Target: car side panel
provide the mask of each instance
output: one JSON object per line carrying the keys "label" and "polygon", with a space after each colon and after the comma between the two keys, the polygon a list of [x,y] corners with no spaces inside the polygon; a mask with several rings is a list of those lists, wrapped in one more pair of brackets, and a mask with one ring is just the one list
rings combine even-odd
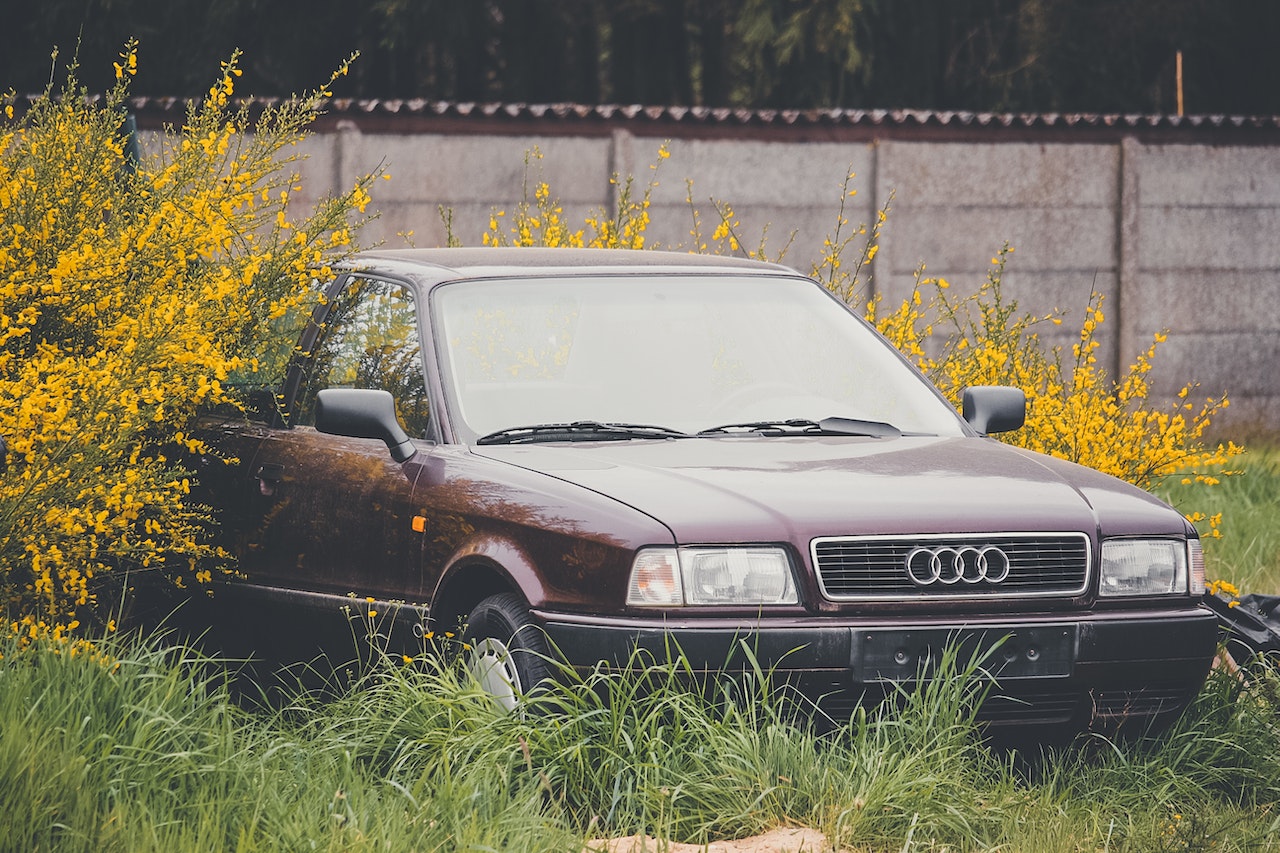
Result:
{"label": "car side panel", "polygon": [[427,594],[422,573],[419,534],[413,530],[410,478],[417,472],[393,462],[382,441],[324,435],[308,427],[271,431],[245,472],[251,484],[253,511],[248,514],[250,525],[243,533],[248,545],[241,555],[240,568],[250,582],[319,592],[419,600]]}
{"label": "car side panel", "polygon": [[672,544],[672,533],[654,519],[612,499],[557,478],[480,457],[455,447],[436,447],[421,453],[406,465],[421,468],[415,478],[414,507],[424,529],[422,545],[424,576],[439,589],[455,580],[471,566],[485,566],[500,572],[533,606],[551,606],[567,611],[618,610],[623,600],[633,549],[648,544]]}

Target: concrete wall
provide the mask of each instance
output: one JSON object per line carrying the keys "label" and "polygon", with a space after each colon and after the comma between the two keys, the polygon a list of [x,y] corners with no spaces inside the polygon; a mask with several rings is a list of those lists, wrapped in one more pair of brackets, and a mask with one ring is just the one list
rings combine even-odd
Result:
{"label": "concrete wall", "polygon": [[[1007,242],[1016,248],[1005,277],[1006,290],[1027,310],[1042,313],[1062,308],[1068,314],[1054,342],[1069,345],[1092,289],[1106,295],[1101,358],[1114,369],[1127,364],[1161,329],[1170,331],[1153,372],[1154,395],[1171,401],[1184,381],[1199,382],[1198,398],[1228,392],[1233,405],[1219,422],[1228,433],[1280,428],[1280,146],[1152,143],[1117,134],[1113,139],[1078,141],[926,141],[885,138],[855,141],[707,138],[673,139],[653,194],[651,244],[683,249],[692,246],[688,178],[707,233],[716,225],[709,198],[731,202],[751,246],[766,225],[773,252],[797,232],[785,261],[806,270],[835,224],[841,181],[850,169],[858,174],[845,212],[852,224],[870,223],[892,192],[891,214],[874,267],[874,287],[894,300],[907,293],[919,263],[963,289],[979,284],[994,254]],[[612,174],[634,174],[643,186],[662,137],[634,135],[627,130],[577,135],[561,132],[544,135],[362,132],[347,121],[307,141],[302,184],[312,196],[348,186],[358,174],[384,163],[393,178],[376,186],[375,206],[381,217],[365,230],[364,241],[425,247],[444,243],[440,206],[453,211],[453,232],[467,244],[478,244],[493,209],[510,209],[520,198],[527,152],[536,146],[544,155],[529,168],[552,186],[571,222],[612,202]]]}

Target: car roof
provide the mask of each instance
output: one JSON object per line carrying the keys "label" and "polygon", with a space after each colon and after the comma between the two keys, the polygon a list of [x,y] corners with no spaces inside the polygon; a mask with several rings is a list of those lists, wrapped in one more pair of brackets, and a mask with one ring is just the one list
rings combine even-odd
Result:
{"label": "car roof", "polygon": [[484,278],[520,275],[549,276],[553,275],[618,274],[630,271],[649,273],[703,273],[797,275],[795,270],[781,265],[744,258],[651,250],[521,247],[460,247],[423,249],[377,249],[360,252],[351,259],[350,266],[419,276],[440,281],[464,278]]}

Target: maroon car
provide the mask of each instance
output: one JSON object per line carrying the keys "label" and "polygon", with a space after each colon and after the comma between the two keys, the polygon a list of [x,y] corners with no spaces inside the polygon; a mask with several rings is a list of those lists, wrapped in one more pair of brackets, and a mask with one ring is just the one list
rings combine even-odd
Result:
{"label": "maroon car", "polygon": [[1016,388],[969,388],[962,417],[878,334],[816,282],[785,267],[730,258],[617,250],[442,249],[365,252],[331,284],[314,315],[285,330],[262,364],[279,364],[279,384],[256,394],[258,415],[210,425],[238,466],[210,465],[204,474],[244,576],[214,597],[245,637],[256,624],[270,629],[255,641],[288,655],[314,653],[325,619],[368,608],[419,634],[464,626],[474,670],[493,693],[508,704],[549,673],[552,653],[578,668],[678,647],[696,667],[714,670],[741,660],[744,641],[761,663],[839,713],[888,684],[927,677],[927,664],[950,642],[984,652],[996,685],[982,713],[994,723],[1090,727],[1168,720],[1185,706],[1204,680],[1216,647],[1216,617],[1202,606],[1203,563],[1196,531],[1179,513],[1145,492],[1100,473],[986,438],[1022,426],[1026,399]]}

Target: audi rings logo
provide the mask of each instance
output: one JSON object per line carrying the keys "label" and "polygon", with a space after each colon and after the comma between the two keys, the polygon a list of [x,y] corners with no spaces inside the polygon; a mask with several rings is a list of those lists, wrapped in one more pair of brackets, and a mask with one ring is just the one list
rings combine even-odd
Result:
{"label": "audi rings logo", "polygon": [[917,587],[928,587],[936,584],[951,585],[959,583],[975,584],[985,581],[991,584],[998,584],[1007,579],[1010,573],[1010,562],[1008,556],[995,545],[958,547],[942,546],[933,548],[917,547],[907,555],[904,562],[908,576]]}

